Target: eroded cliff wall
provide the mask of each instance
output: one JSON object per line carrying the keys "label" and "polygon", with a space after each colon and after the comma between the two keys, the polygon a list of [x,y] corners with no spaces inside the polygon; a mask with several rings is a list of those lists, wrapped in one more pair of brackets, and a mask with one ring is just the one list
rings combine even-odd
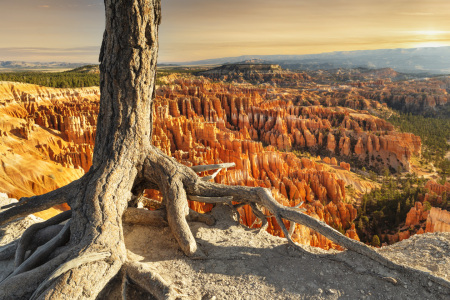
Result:
{"label": "eroded cliff wall", "polygon": [[[360,179],[350,172],[351,165],[341,160],[349,157],[363,161],[377,167],[384,166],[408,168],[411,155],[420,153],[420,139],[410,134],[398,134],[389,123],[363,112],[349,108],[314,106],[302,107],[291,100],[293,96],[262,88],[215,83],[205,79],[187,79],[173,78],[169,85],[159,87],[156,91],[154,119],[153,144],[186,165],[210,164],[224,162],[236,162],[236,168],[221,172],[214,180],[219,183],[267,187],[271,189],[276,199],[284,205],[294,206],[302,202],[307,212],[353,238],[358,239],[353,223],[356,216],[356,210],[346,192],[345,186],[352,185],[360,192],[370,189],[374,184]],[[16,198],[47,192],[78,178],[88,171],[91,164],[99,102],[99,92],[98,88],[72,89],[51,89],[25,84],[2,82],[0,86],[0,159],[2,163],[0,190]],[[310,229],[297,225],[293,238],[300,242],[325,248],[338,247]],[[296,149],[319,150],[329,155],[322,160],[317,157],[297,155],[288,151]],[[255,222],[255,216],[244,206],[240,211],[242,223],[252,226]],[[279,225],[271,219],[268,231],[276,235],[282,235]],[[191,207],[199,211],[207,211],[211,207],[191,202]],[[147,191],[148,195],[158,197],[154,191]]]}

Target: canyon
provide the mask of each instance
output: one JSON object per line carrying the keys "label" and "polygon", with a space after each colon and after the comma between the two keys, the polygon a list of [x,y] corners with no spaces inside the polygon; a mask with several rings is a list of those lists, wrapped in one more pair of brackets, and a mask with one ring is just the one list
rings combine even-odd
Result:
{"label": "canyon", "polygon": [[[188,166],[226,162],[234,162],[237,167],[220,171],[214,182],[232,185],[260,186],[269,188],[278,202],[287,206],[296,206],[352,238],[359,239],[353,222],[357,216],[356,204],[359,196],[378,186],[376,182],[361,177],[354,173],[352,165],[363,165],[376,171],[385,169],[409,171],[411,156],[421,156],[421,139],[409,133],[400,133],[388,122],[369,113],[366,109],[383,111],[387,107],[374,100],[362,99],[339,90],[333,90],[333,96],[328,97],[320,90],[301,90],[288,87],[258,86],[242,83],[215,82],[208,78],[188,76],[170,76],[164,79],[168,84],[156,87],[153,120],[153,144],[167,154]],[[0,161],[0,191],[17,198],[48,192],[81,177],[91,167],[99,102],[99,89],[95,87],[75,89],[55,89],[13,82],[0,82]],[[293,239],[300,243],[327,249],[340,247],[308,228],[296,224]],[[239,209],[241,223],[251,227],[260,226],[249,208],[245,206]],[[282,237],[281,228],[273,218],[269,218],[268,233]],[[190,207],[201,212],[211,211],[212,205],[191,202]],[[54,215],[59,210],[67,210],[68,206],[63,205],[37,215],[44,218]],[[159,192],[147,189],[144,196],[160,200]],[[279,72],[278,78],[292,80],[291,75]]]}
{"label": "canyon", "polygon": [[311,71],[306,73],[317,83],[320,83],[319,100],[323,106],[332,105],[337,105],[346,106],[346,100],[351,99],[354,104],[353,108],[368,110],[372,112],[376,109],[383,105],[393,108],[406,113],[438,115],[441,110],[445,112],[445,110],[450,104],[450,76],[445,76],[433,77],[415,76],[399,73],[390,68],[380,69],[369,69],[360,68],[356,69],[344,69]]}
{"label": "canyon", "polygon": [[[414,207],[409,211],[406,218],[405,225],[409,230],[399,236],[398,239],[400,240],[408,238],[414,234],[420,234],[426,232],[450,232],[450,212],[447,210],[432,206],[432,204],[440,204],[444,201],[443,198],[450,193],[450,182],[445,182],[445,184],[440,184],[430,179],[425,186],[428,192],[424,196],[423,202],[416,202]],[[395,242],[398,237],[393,237]],[[427,202],[427,205],[422,204]]]}

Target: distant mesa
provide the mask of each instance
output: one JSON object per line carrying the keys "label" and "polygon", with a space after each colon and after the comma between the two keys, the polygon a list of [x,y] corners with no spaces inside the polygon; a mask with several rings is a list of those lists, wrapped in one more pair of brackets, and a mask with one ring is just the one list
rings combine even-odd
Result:
{"label": "distant mesa", "polygon": [[353,51],[341,51],[317,54],[297,55],[248,55],[236,57],[230,57],[178,63],[181,65],[212,65],[235,64],[244,61],[261,60],[266,63],[277,64],[284,68],[292,70],[326,70],[342,68],[356,68],[360,67],[373,69],[378,68],[391,68],[398,72],[413,73],[450,74],[450,46],[448,47],[412,48],[408,49],[385,49]]}
{"label": "distant mesa", "polygon": [[54,71],[69,70],[87,65],[87,63],[78,63],[56,62],[36,62],[14,61],[0,61],[0,72],[28,71]]}
{"label": "distant mesa", "polygon": [[260,60],[247,60],[249,61],[244,61],[236,63],[225,64],[219,67],[204,71],[199,73],[199,75],[206,75],[206,76],[214,74],[219,74],[224,75],[222,74],[241,73],[257,72],[260,73],[281,73],[284,71],[279,65],[264,61]]}
{"label": "distant mesa", "polygon": [[85,73],[90,74],[100,74],[99,65],[84,65],[86,66],[82,66],[69,71],[66,72],[69,72]]}
{"label": "distant mesa", "polygon": [[305,73],[296,73],[289,71],[283,69],[280,65],[259,59],[252,59],[234,63],[224,64],[224,65],[208,70],[197,73],[197,75],[203,76],[215,80],[229,82],[244,83],[248,82],[256,84],[269,83],[274,86],[285,85],[297,85],[306,80],[310,80],[310,76]]}
{"label": "distant mesa", "polygon": [[[273,64],[273,63],[267,60],[259,59],[250,59],[235,63],[229,63],[227,64],[234,65],[269,65]],[[226,63],[225,65],[227,65]]]}

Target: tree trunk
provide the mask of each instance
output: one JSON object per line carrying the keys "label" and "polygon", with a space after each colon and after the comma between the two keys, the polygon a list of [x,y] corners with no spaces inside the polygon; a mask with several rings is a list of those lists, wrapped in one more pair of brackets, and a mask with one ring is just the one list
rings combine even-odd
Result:
{"label": "tree trunk", "polygon": [[123,1],[105,0],[106,16],[106,27],[100,55],[101,93],[96,140],[92,167],[84,178],[84,187],[69,204],[73,211],[72,216],[70,243],[73,248],[73,258],[82,256],[86,253],[97,253],[108,252],[111,256],[105,261],[100,261],[82,266],[63,275],[42,294],[55,299],[63,297],[78,298],[93,298],[110,279],[117,274],[126,259],[126,253],[122,228],[122,216],[132,195],[131,191],[142,170],[144,158],[151,152],[152,110],[152,96],[154,88],[158,48],[157,29],[160,22],[160,0],[133,0]]}
{"label": "tree trunk", "polygon": [[[232,201],[250,205],[263,224],[268,223],[259,206],[265,206],[274,214],[288,239],[293,246],[302,251],[300,247],[292,242],[290,235],[280,218],[308,226],[348,249],[362,254],[389,267],[416,274],[414,270],[394,264],[363,244],[347,238],[327,225],[294,209],[281,206],[273,198],[268,189],[220,185],[200,179],[193,170],[180,164],[151,145],[152,123],[152,99],[154,87],[158,46],[158,27],[161,17],[160,0],[105,0],[106,26],[100,57],[101,85],[100,112],[98,117],[96,141],[92,167],[82,178],[62,188],[44,195],[21,199],[19,203],[0,213],[0,225],[22,216],[43,210],[55,205],[67,202],[71,208],[71,217],[58,236],[50,240],[23,262],[29,237],[46,224],[33,228],[19,241],[16,254],[17,270],[0,284],[0,295],[5,299],[94,299],[111,279],[119,273],[123,275],[123,287],[130,280],[152,293],[159,298],[174,298],[175,292],[160,277],[141,265],[127,261],[122,225],[122,218],[130,200],[147,188],[156,188],[162,192],[165,211],[154,214],[150,221],[142,222],[141,218],[147,218],[151,213],[147,211],[130,218],[131,209],[123,219],[149,224],[166,217],[173,235],[186,255],[202,255],[186,221],[187,217],[213,224],[212,218],[190,213],[186,199],[212,203],[227,203],[232,206]],[[450,282],[428,275],[419,274],[444,286],[450,286]],[[56,217],[48,222],[52,226],[60,222],[61,217]],[[65,244],[70,229],[70,240]]]}
{"label": "tree trunk", "polygon": [[[105,0],[106,18],[106,27],[100,55],[101,85],[100,111],[98,118],[96,141],[92,167],[81,180],[80,188],[72,194],[72,198],[67,200],[72,212],[70,228],[70,241],[68,245],[69,250],[64,253],[66,261],[91,253],[111,253],[107,261],[99,261],[85,265],[64,274],[41,291],[40,298],[63,299],[94,298],[106,283],[117,274],[126,259],[126,253],[122,228],[122,216],[132,195],[131,191],[142,172],[144,159],[153,149],[151,145],[152,121],[152,96],[154,88],[158,46],[157,29],[161,19],[160,0]],[[23,295],[7,294],[12,298],[30,296],[20,291]],[[33,293],[36,286],[30,286],[29,293]],[[49,267],[48,272],[54,271]]]}

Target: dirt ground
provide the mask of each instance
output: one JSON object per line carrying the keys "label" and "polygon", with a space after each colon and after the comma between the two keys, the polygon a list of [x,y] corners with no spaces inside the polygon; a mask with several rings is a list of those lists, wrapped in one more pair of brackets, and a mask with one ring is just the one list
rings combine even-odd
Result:
{"label": "dirt ground", "polygon": [[[213,213],[218,220],[215,226],[210,227],[200,223],[190,223],[191,227],[204,256],[193,259],[185,257],[178,247],[168,227],[125,226],[124,231],[130,260],[139,261],[148,265],[175,287],[182,299],[352,299],[450,299],[450,288],[444,286],[420,276],[405,275],[382,266],[373,261],[353,252],[333,252],[305,246],[303,252],[294,249],[283,239],[250,229],[238,224],[236,215],[226,206],[214,208]],[[434,233],[414,236],[407,240],[378,250],[381,254],[396,262],[424,271],[428,272],[450,281],[450,233]],[[0,246],[5,245],[16,239],[25,228],[38,220],[31,216],[0,229]],[[121,299],[120,280],[118,279],[106,287],[99,299]],[[154,299],[150,296],[131,284],[128,290],[128,299]],[[12,269],[12,260],[0,262],[0,282]]]}

